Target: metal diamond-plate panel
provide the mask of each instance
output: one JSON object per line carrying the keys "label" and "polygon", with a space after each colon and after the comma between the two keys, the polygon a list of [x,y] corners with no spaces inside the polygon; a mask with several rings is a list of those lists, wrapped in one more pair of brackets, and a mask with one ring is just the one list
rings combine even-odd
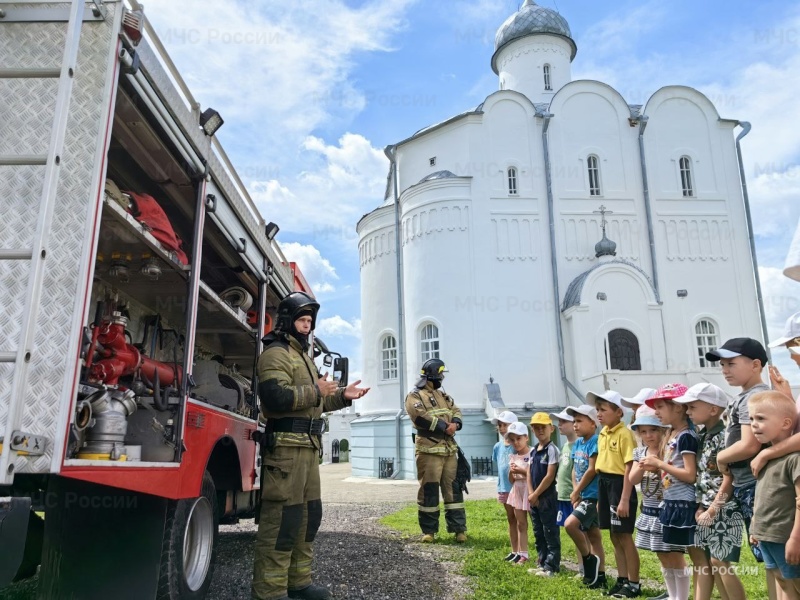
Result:
{"label": "metal diamond-plate panel", "polygon": [[[26,249],[32,246],[38,214],[38,205],[42,187],[44,174],[44,166],[1,166],[0,171],[0,207],[2,207],[2,218],[0,218],[0,247],[16,249]],[[9,304],[4,301],[5,295],[4,290],[0,289],[3,300],[1,306],[5,307]],[[0,142],[0,154],[4,153],[2,140]]]}
{"label": "metal diamond-plate panel", "polygon": [[34,154],[43,155],[47,154],[58,86],[58,79],[0,79],[0,104],[3,108],[3,117],[0,121],[0,155],[29,155]]}
{"label": "metal diamond-plate panel", "polygon": [[[20,262],[14,261],[0,261],[0,316],[0,352],[17,352],[20,336],[20,325],[22,321],[29,269],[27,261]],[[3,370],[7,375],[0,376],[0,432],[4,431],[13,378],[13,366],[9,364],[0,364]]]}
{"label": "metal diamond-plate panel", "polygon": [[[3,58],[3,68],[60,68],[63,55],[66,33],[66,23],[4,23],[0,37],[0,54]],[[11,5],[6,8],[29,8],[24,5]]]}
{"label": "metal diamond-plate panel", "polygon": [[[49,472],[54,441],[64,436],[59,429],[59,412],[69,410],[67,389],[72,382],[78,343],[72,332],[81,307],[85,286],[85,267],[79,263],[90,240],[88,233],[97,191],[95,187],[98,165],[97,149],[105,134],[105,114],[109,101],[104,91],[111,54],[117,46],[112,34],[115,11],[121,10],[120,4],[107,4],[109,12],[106,22],[84,22],[82,29],[79,55],[73,87],[60,174],[51,227],[46,246],[48,250],[30,365],[19,427],[23,430],[44,435],[50,442],[44,456],[15,458],[15,472]],[[19,64],[6,66],[41,67],[40,58],[56,56],[58,65],[63,54],[63,35],[55,35],[55,29],[66,30],[67,23],[21,25],[25,42],[23,49],[7,34],[17,28],[2,28],[0,55],[7,48],[16,48],[15,58]]]}

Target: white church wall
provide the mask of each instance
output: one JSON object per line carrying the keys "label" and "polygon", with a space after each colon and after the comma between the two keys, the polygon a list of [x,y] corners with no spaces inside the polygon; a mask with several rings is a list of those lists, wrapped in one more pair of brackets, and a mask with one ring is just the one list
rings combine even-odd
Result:
{"label": "white church wall", "polygon": [[397,279],[394,226],[394,206],[389,206],[378,210],[365,217],[359,225],[359,247],[361,271],[362,341],[362,380],[364,385],[372,388],[370,393],[358,401],[358,413],[368,415],[391,408],[399,409],[399,385],[397,381],[389,382],[381,380],[381,340],[384,334],[393,333],[398,340]]}
{"label": "white church wall", "polygon": [[[555,115],[550,124],[550,140],[558,253],[564,258],[559,268],[559,285],[563,291],[573,279],[596,263],[594,244],[601,239],[601,219],[598,210],[601,205],[607,208],[607,236],[617,243],[617,256],[638,264],[649,256],[640,175],[637,129],[629,127],[630,109],[618,92],[605,84],[593,81],[576,81],[565,86],[554,98],[549,110]],[[592,196],[589,189],[588,158],[591,154],[599,157],[600,193]]]}
{"label": "white church wall", "polygon": [[[534,121],[535,109],[528,99],[515,92],[496,92],[484,104],[484,116],[480,133],[481,143],[474,154],[471,163],[479,165],[474,175],[482,180],[482,187],[487,190],[491,198],[508,198],[515,199],[535,194],[536,177],[542,175],[541,169],[537,172],[532,154],[531,134],[531,125]],[[509,194],[508,170],[511,166],[517,170],[515,194]]]}
{"label": "white church wall", "polygon": [[459,334],[472,326],[455,309],[461,300],[474,296],[473,251],[471,242],[472,216],[470,178],[432,180],[405,192],[401,200],[402,210],[404,257],[404,282],[406,298],[406,333],[408,344],[408,382],[415,381],[422,362],[420,343],[421,329],[429,322],[438,328],[440,354],[453,372],[460,373],[448,383],[448,388],[460,401],[461,406],[481,406],[480,385],[471,371],[474,360],[472,344],[464,343]]}
{"label": "white church wall", "polygon": [[[499,88],[516,90],[524,94],[534,102],[548,102],[557,90],[571,80],[571,46],[567,41],[556,36],[541,35],[534,38],[522,38],[512,41],[499,52],[495,62],[499,75]],[[550,65],[551,90],[546,90],[543,69],[545,64]]]}
{"label": "white church wall", "polygon": [[[697,314],[711,315],[719,327],[719,344],[731,337],[746,336],[762,338],[747,236],[747,230],[732,134],[732,122],[720,120],[716,109],[706,97],[691,88],[672,86],[656,92],[646,105],[649,123],[645,138],[648,166],[652,175],[655,230],[660,284],[665,305],[665,319],[677,325],[666,330],[667,346],[670,350],[670,365],[677,370],[700,370],[694,330]],[[678,161],[682,155],[691,158],[692,196],[684,196]],[[687,290],[688,297],[677,299],[677,290]],[[703,372],[715,374],[714,368],[702,368]]]}
{"label": "white church wall", "polygon": [[[401,145],[397,148],[399,183],[399,189],[403,191],[417,184],[425,177],[438,171],[449,170],[457,176],[472,174],[459,171],[471,161],[470,147],[471,132],[480,122],[480,116],[466,116]],[[431,159],[435,159],[435,164],[430,164]]]}

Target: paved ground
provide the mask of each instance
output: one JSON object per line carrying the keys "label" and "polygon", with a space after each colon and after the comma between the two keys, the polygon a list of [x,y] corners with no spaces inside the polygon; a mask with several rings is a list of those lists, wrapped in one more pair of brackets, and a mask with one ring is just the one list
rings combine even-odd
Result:
{"label": "paved ground", "polygon": [[[325,464],[320,469],[323,503],[363,504],[388,502],[407,503],[416,503],[418,484],[417,480],[395,480],[364,478],[355,477],[351,476],[351,463]],[[468,485],[469,493],[465,497],[469,500],[489,499],[496,497],[496,477],[473,479]]]}

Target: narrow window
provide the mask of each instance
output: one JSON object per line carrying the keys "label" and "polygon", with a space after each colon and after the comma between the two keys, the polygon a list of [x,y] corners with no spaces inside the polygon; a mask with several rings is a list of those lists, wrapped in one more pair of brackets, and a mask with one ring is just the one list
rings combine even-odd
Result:
{"label": "narrow window", "polygon": [[391,335],[387,335],[382,339],[381,350],[381,379],[385,381],[394,380],[398,378],[397,345],[395,337]]}
{"label": "narrow window", "polygon": [[589,181],[589,190],[591,196],[601,196],[601,188],[599,166],[599,161],[597,155],[590,155],[587,160]]}
{"label": "narrow window", "polygon": [[433,324],[427,324],[421,329],[420,342],[421,355],[422,365],[426,361],[433,358],[439,358],[439,336],[438,327]]}
{"label": "narrow window", "polygon": [[714,323],[708,319],[701,319],[695,326],[696,346],[698,354],[699,367],[711,367],[715,364],[709,364],[705,357],[706,353],[719,347],[719,339],[717,329]]}
{"label": "narrow window", "polygon": [[687,156],[682,156],[679,161],[680,173],[682,189],[682,193],[684,197],[694,197],[693,185],[693,181],[691,169],[691,159]]}
{"label": "narrow window", "polygon": [[430,158],[429,159],[429,166],[431,166],[432,167],[436,165],[436,157],[432,157]]}
{"label": "narrow window", "polygon": [[545,64],[543,67],[544,87],[545,90],[548,91],[552,90],[551,81],[551,68],[549,64]]}
{"label": "narrow window", "polygon": [[509,195],[515,195],[518,193],[517,182],[517,169],[514,167],[509,167],[507,171],[508,187],[508,191]]}
{"label": "narrow window", "polygon": [[616,329],[609,332],[608,337],[608,343],[610,358],[610,369],[641,371],[641,363],[639,345],[636,335],[629,331],[624,329]]}

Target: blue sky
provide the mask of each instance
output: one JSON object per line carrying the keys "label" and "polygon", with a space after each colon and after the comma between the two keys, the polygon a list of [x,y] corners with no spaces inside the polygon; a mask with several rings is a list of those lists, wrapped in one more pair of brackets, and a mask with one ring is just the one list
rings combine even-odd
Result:
{"label": "blue sky", "polygon": [[[423,127],[474,107],[499,86],[490,66],[495,30],[521,3],[508,0],[321,0],[301,2],[294,0],[219,0],[212,11],[199,10],[192,0],[150,0],[145,11],[199,102],[218,109],[226,121],[218,136],[267,220],[282,226],[277,238],[288,257],[299,262],[322,303],[319,332],[329,345],[354,358],[353,371],[360,371],[360,297],[356,221],[382,202],[387,166],[382,149]],[[781,276],[784,259],[800,213],[800,100],[800,1],[630,1],[542,0],[539,4],[558,9],[568,21],[579,50],[573,65],[573,79],[598,79],[615,87],[631,103],[642,103],[662,85],[679,84],[695,87],[709,96],[723,117],[751,121],[753,130],[743,143],[770,334],[777,337],[787,316],[800,310],[800,285]],[[779,350],[776,363],[799,384],[800,373]]]}

